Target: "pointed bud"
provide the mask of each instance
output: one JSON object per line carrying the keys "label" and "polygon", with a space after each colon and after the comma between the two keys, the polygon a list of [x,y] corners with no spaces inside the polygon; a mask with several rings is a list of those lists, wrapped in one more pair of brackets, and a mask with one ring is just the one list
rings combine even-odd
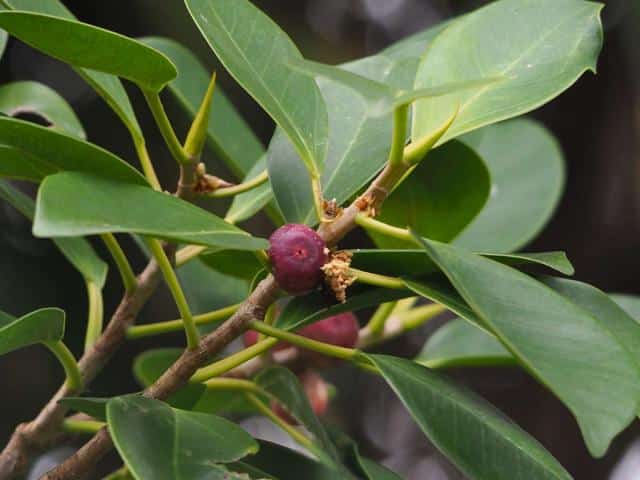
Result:
{"label": "pointed bud", "polygon": [[184,151],[192,161],[200,157],[206,141],[208,125],[210,114],[213,94],[215,89],[216,79],[216,73],[214,72],[199,109],[194,119],[187,136],[184,146]]}

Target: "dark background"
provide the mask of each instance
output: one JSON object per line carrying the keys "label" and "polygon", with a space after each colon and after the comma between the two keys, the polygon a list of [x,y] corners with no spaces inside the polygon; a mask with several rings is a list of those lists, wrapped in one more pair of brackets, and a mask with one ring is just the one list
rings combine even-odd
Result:
{"label": "dark background", "polygon": [[[549,127],[559,140],[566,157],[568,180],[564,197],[552,221],[527,251],[564,249],[576,267],[577,278],[612,292],[640,293],[640,258],[636,252],[640,228],[638,159],[640,127],[640,56],[635,48],[640,27],[640,3],[636,0],[609,1],[604,11],[605,41],[597,77],[587,73],[573,88],[532,115]],[[436,0],[254,0],[290,34],[307,57],[335,64],[372,53],[392,42],[444,19],[478,6],[480,2]],[[637,421],[615,440],[606,457],[597,461],[588,456],[573,418],[561,404],[518,369],[473,369],[448,372],[482,394],[542,442],[578,480],[640,480],[640,429]],[[406,478],[436,480],[463,478],[431,447],[383,383],[350,371],[331,374],[341,394],[330,415],[362,443],[364,452],[392,466]],[[67,340],[76,354],[81,352],[86,301],[82,280],[48,241],[31,238],[29,225],[19,214],[0,202],[0,308],[17,315],[41,306],[58,306],[67,310],[69,321]],[[0,82],[31,79],[47,84],[67,98],[84,124],[90,140],[134,162],[135,156],[127,133],[104,103],[68,68],[37,53],[12,39],[0,66]],[[112,0],[108,2],[69,0],[63,2],[82,20],[132,36],[163,35],[177,39],[192,48],[206,65],[215,69],[215,58],[198,35],[180,0]],[[61,381],[61,373],[48,352],[35,346],[0,358],[1,401],[0,441],[3,445],[17,423],[32,418]],[[90,394],[107,395],[138,389],[129,372],[133,356],[157,342],[127,344],[93,386]],[[164,147],[137,90],[127,85],[164,187],[173,188],[176,176],[175,164]],[[273,130],[273,123],[222,71],[220,84],[266,144]],[[140,322],[174,318],[176,312],[166,292],[161,290],[144,311]],[[395,353],[411,354],[422,346],[427,330],[388,346]],[[105,313],[112,313],[121,295],[120,283],[112,271],[105,292]],[[167,98],[168,109],[181,135],[187,124],[179,109]],[[130,241],[122,238],[136,269],[142,268],[145,260]],[[181,335],[161,339],[162,345],[181,345]],[[266,224],[257,220],[250,227],[261,230]],[[95,247],[107,258],[100,244]]]}

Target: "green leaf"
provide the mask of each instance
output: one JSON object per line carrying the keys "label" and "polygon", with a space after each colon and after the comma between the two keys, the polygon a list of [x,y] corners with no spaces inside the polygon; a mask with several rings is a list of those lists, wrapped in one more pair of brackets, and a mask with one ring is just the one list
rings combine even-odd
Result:
{"label": "green leaf", "polygon": [[274,478],[281,480],[337,480],[335,470],[321,463],[317,462],[305,455],[277,444],[264,441],[259,441],[260,448],[259,452],[243,461],[266,472]]}
{"label": "green leaf", "polygon": [[[264,154],[265,150],[263,146],[249,126],[222,92],[221,87],[217,84],[207,130],[210,143],[218,157],[222,159],[238,178],[242,178]],[[192,119],[197,113],[210,81],[210,75],[192,52],[180,44],[170,39],[157,37],[147,37],[140,40],[145,44],[165,54],[177,66],[178,74],[175,80],[168,84],[169,89]]]}
{"label": "green leaf", "polygon": [[[413,172],[396,188],[385,202],[378,217],[380,221],[404,228],[410,226],[421,236],[445,242],[451,241],[467,226],[482,209],[489,196],[491,181],[489,173],[481,157],[461,142],[452,141],[431,152],[421,161]],[[379,248],[411,248],[414,244],[384,235],[369,232]]]}
{"label": "green leaf", "polygon": [[558,480],[570,480],[571,476],[538,442],[483,399],[451,382],[446,378],[408,360],[382,355],[368,355],[430,441],[467,476],[475,480]]}
{"label": "green leaf", "polygon": [[174,409],[162,402],[138,396],[125,396],[111,399],[107,406],[107,417],[110,432],[118,451],[136,479],[173,480],[223,479],[226,470],[215,464],[232,462],[258,451],[258,445],[244,430],[229,421],[217,416]]}
{"label": "green leaf", "polygon": [[[369,249],[359,249],[353,251],[352,265],[354,268],[390,276],[419,277],[437,272],[438,268],[431,258],[424,255],[424,250],[391,250]],[[574,269],[564,252],[554,251],[550,252],[502,254],[490,253],[480,253],[478,254],[506,265],[521,267],[540,265],[557,271],[566,275],[573,275]]]}
{"label": "green leaf", "polygon": [[92,417],[97,420],[106,421],[106,412],[107,404],[111,398],[93,397],[64,397],[57,402],[68,408],[78,412],[84,413]]}
{"label": "green leaf", "polygon": [[345,303],[336,303],[335,299],[319,292],[310,293],[304,296],[294,297],[284,308],[275,321],[275,326],[287,330],[294,330],[327,317],[350,311],[356,311],[388,302],[412,296],[411,292],[403,290],[394,290],[378,288],[363,288],[351,287]]}
{"label": "green leaf", "polygon": [[[136,139],[141,140],[143,136],[129,99],[119,79],[115,76],[92,70],[79,68],[75,70],[99,94],[114,111]],[[74,20],[75,16],[58,0],[0,0],[7,8],[51,15],[63,18]]]}
{"label": "green leaf", "polygon": [[640,323],[640,297],[635,295],[623,294],[610,294],[609,297],[614,301],[633,318]]}
{"label": "green leaf", "polygon": [[415,88],[424,88],[488,77],[505,77],[504,81],[466,90],[444,97],[430,98],[416,102],[413,116],[412,137],[417,138],[432,134],[459,107],[458,115],[452,125],[438,143],[443,143],[464,133],[498,121],[519,115],[543,105],[569,87],[587,70],[595,71],[597,58],[602,46],[602,28],[599,16],[602,4],[577,0],[500,0],[458,19],[435,38],[417,70]]}
{"label": "green leaf", "polygon": [[49,128],[53,130],[68,134],[83,139],[87,138],[85,132],[75,113],[64,99],[56,92],[50,88],[37,82],[23,81],[21,82],[14,82],[0,86],[0,112],[10,116],[28,113],[37,115],[50,124]]}
{"label": "green leaf", "polygon": [[257,273],[263,266],[253,252],[216,249],[216,250],[211,249],[198,256],[208,267],[225,275],[250,281],[254,278]]}
{"label": "green leaf", "polygon": [[[334,199],[341,205],[348,200],[373,178],[386,162],[391,142],[392,126],[392,116],[374,117],[369,116],[369,104],[358,92],[338,82],[319,79],[318,83],[328,109],[329,127],[328,150],[321,182],[325,198]],[[278,128],[268,148],[268,162],[272,188],[279,207],[286,221],[293,223],[313,223],[317,221],[307,173],[294,149],[286,141],[282,132]],[[429,43],[442,27],[438,26],[415,35],[404,43],[375,55],[342,65],[343,69],[401,90],[412,90],[418,63]]]}
{"label": "green leaf", "polygon": [[247,0],[185,0],[189,12],[205,39],[225,67],[236,80],[268,113],[287,134],[310,173],[320,174],[327,149],[327,112],[320,92],[313,79],[288,67],[289,59],[301,58],[301,54],[290,38],[266,15]]}
{"label": "green leaf", "polygon": [[280,403],[283,408],[302,425],[306,428],[312,436],[312,441],[319,448],[314,448],[312,453],[318,455],[320,461],[339,471],[345,471],[334,445],[324,428],[314,413],[302,386],[296,376],[289,370],[283,367],[270,367],[257,374],[254,379],[255,383]]}
{"label": "green leaf", "polygon": [[[640,397],[640,376],[626,350],[588,310],[579,307],[533,278],[509,267],[450,245],[420,239],[427,253],[443,272],[480,320],[481,325],[486,325],[532,375],[548,386],[576,417],[588,448],[594,456],[603,456],[613,437],[628,425],[635,415]],[[455,312],[465,317],[464,312]]]}
{"label": "green leaf", "polygon": [[[270,182],[269,180],[256,188],[235,196],[231,205],[225,217],[226,220],[235,224],[243,221],[251,217],[259,211],[272,200],[273,194]],[[255,178],[266,169],[266,156],[262,156],[243,179],[243,182]],[[278,218],[280,224],[285,223]]]}
{"label": "green leaf", "polygon": [[[74,237],[52,239],[55,245],[67,259],[81,274],[86,280],[92,282],[101,289],[105,283],[108,270],[108,266],[97,254],[91,245],[86,239]],[[29,197],[13,187],[6,181],[0,179],[0,198],[3,198],[27,218],[33,222],[35,207],[33,200]]]}
{"label": "green leaf", "polygon": [[504,365],[515,365],[515,360],[509,351],[493,336],[463,319],[458,318],[451,321],[438,329],[434,334],[430,336],[420,353],[413,360],[430,368],[465,367]]}
{"label": "green leaf", "polygon": [[44,237],[74,236],[114,232],[131,232],[179,242],[226,248],[255,250],[268,248],[268,242],[255,238],[212,214],[193,205],[170,195],[137,185],[114,182],[86,174],[66,172],[47,177],[42,184],[38,194],[34,230],[34,235]]}
{"label": "green leaf", "polygon": [[[57,308],[43,308],[14,319],[10,323],[2,325],[0,329],[0,355],[31,345],[39,343],[53,342],[61,340],[64,334],[65,322],[65,312]],[[5,315],[6,319],[10,318]]]}
{"label": "green leaf", "polygon": [[484,208],[466,229],[452,243],[475,250],[512,251],[520,248],[536,236],[552,215],[561,197],[565,179],[564,159],[557,141],[541,124],[529,119],[517,119],[484,128],[463,137],[463,142],[469,145],[481,156],[488,166],[492,181],[491,195]]}
{"label": "green leaf", "polygon": [[0,157],[0,176],[40,182],[46,176],[64,170],[92,173],[117,181],[143,185],[147,185],[145,178],[136,170],[118,157],[95,145],[32,123],[10,118],[0,118],[0,147],[3,153]]}
{"label": "green leaf", "polygon": [[129,79],[144,89],[158,92],[177,75],[175,66],[161,53],[141,43],[120,34],[77,21],[38,13],[18,11],[0,11],[0,27],[30,46],[73,66],[96,70]]}

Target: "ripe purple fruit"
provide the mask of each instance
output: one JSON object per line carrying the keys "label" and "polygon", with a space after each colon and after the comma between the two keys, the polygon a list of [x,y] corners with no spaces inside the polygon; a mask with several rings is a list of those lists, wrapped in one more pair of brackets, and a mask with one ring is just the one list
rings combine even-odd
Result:
{"label": "ripe purple fruit", "polygon": [[359,324],[356,316],[351,312],[346,312],[323,319],[300,329],[298,333],[303,336],[318,341],[347,348],[353,348],[357,342],[359,330]]}
{"label": "ripe purple fruit", "polygon": [[311,291],[321,283],[323,276],[321,268],[328,260],[328,256],[324,240],[313,230],[306,225],[298,224],[287,224],[276,230],[270,237],[270,247],[268,252],[272,266],[272,273],[281,288],[292,295],[300,295]]}

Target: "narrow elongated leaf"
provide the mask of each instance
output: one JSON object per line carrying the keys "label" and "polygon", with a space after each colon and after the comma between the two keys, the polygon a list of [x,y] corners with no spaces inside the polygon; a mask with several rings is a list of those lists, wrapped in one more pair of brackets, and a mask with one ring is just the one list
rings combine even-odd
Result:
{"label": "narrow elongated leaf", "polygon": [[[434,273],[438,271],[438,267],[429,257],[424,255],[424,250],[403,250],[359,249],[353,251],[352,265],[356,268],[363,270],[392,276],[413,277],[420,277]],[[573,275],[574,269],[564,253],[565,252],[555,252],[525,253],[504,254],[486,253],[479,253],[483,256],[507,265],[522,267],[540,265],[567,275]]]}
{"label": "narrow elongated leaf", "polygon": [[[85,279],[95,284],[101,289],[105,284],[108,268],[107,264],[98,256],[89,242],[85,239],[77,237],[52,239],[55,245],[67,259],[81,274]],[[6,181],[0,179],[0,198],[3,198],[27,218],[33,222],[35,207],[33,200],[29,197],[13,187]]]}
{"label": "narrow elongated leaf", "polygon": [[413,139],[431,134],[459,107],[458,114],[453,124],[440,140],[441,143],[482,126],[525,113],[549,101],[570,86],[587,70],[595,71],[597,58],[602,46],[602,28],[599,16],[602,4],[577,0],[500,0],[463,17],[454,22],[434,40],[417,71],[415,89],[442,85],[453,81],[460,82],[486,77],[504,77],[503,81],[459,92],[449,96],[420,100],[415,105],[412,130]]}
{"label": "narrow elongated leaf", "polygon": [[[64,334],[65,322],[65,312],[57,308],[42,308],[15,319],[9,323],[5,324],[0,327],[0,355],[31,345],[39,343],[43,343],[61,340]],[[10,317],[5,316],[6,320]]]}
{"label": "narrow elongated leaf", "polygon": [[106,412],[107,404],[111,398],[93,397],[64,397],[57,402],[75,411],[87,414],[97,420],[106,421]]}
{"label": "narrow elongated leaf", "polygon": [[[259,211],[273,199],[273,193],[269,179],[268,181],[254,189],[235,196],[231,205],[225,217],[226,220],[232,223],[237,223],[245,220],[251,217]],[[266,163],[266,157],[262,156],[243,179],[243,181],[251,180],[260,174],[267,168]]]}
{"label": "narrow elongated leaf", "polygon": [[247,458],[244,462],[261,470],[268,473],[273,478],[279,480],[298,480],[302,479],[317,480],[336,480],[336,474],[335,470],[300,453],[277,444],[264,441],[259,441],[260,449],[257,454]]}
{"label": "narrow elongated leaf", "polygon": [[[425,159],[420,162],[415,170],[394,190],[386,201],[379,215],[379,220],[403,228],[409,226],[422,236],[444,242],[448,242],[457,236],[474,218],[482,209],[489,196],[491,181],[489,173],[481,157],[463,143],[453,141],[429,153]],[[381,248],[410,248],[414,246],[409,242],[370,232],[376,244]]]}
{"label": "narrow elongated leaf", "polygon": [[296,297],[291,300],[276,319],[275,325],[280,328],[288,330],[294,330],[318,320],[349,311],[356,311],[388,302],[408,297],[413,295],[409,290],[393,290],[377,288],[359,288],[353,287],[349,294],[345,303],[338,303],[333,299],[321,293],[316,292],[300,297]]}
{"label": "narrow elongated leaf", "polygon": [[327,113],[323,99],[313,79],[290,68],[287,61],[302,57],[292,40],[271,19],[247,0],[184,0],[192,17],[205,39],[228,71],[259,104],[266,110],[280,127],[284,130],[309,171],[317,174],[321,172],[327,148]]}
{"label": "narrow elongated leaf", "polygon": [[516,365],[515,360],[509,351],[493,336],[462,319],[458,318],[442,326],[428,339],[420,353],[413,360],[430,368],[439,368],[469,366]]}
{"label": "narrow elongated leaf", "polygon": [[[98,93],[115,112],[136,139],[142,139],[142,133],[129,99],[119,79],[114,76],[93,70],[77,68],[76,72]],[[74,20],[75,16],[58,0],[2,0],[2,4],[10,9],[34,12]]]}
{"label": "narrow elongated leaf", "polygon": [[371,360],[398,396],[427,437],[444,454],[466,475],[475,480],[570,480],[571,476],[539,443],[484,400],[472,393],[457,386],[444,377],[408,360],[382,355],[368,355]]}
{"label": "narrow elongated leaf", "polygon": [[254,250],[268,248],[268,242],[255,238],[208,212],[170,195],[132,184],[117,183],[86,174],[66,172],[47,177],[39,189],[34,226],[34,235],[44,237],[76,236],[112,232],[132,232],[182,242],[225,248]]}
{"label": "narrow elongated leaf", "polygon": [[[264,153],[265,149],[249,126],[222,92],[220,85],[216,85],[207,131],[209,141],[217,155],[221,158],[237,177],[243,178]],[[193,53],[182,45],[170,39],[157,37],[148,37],[140,40],[145,44],[162,52],[177,66],[178,76],[167,86],[190,117],[194,117],[199,108],[208,86],[211,75],[206,70]]]}
{"label": "narrow elongated leaf", "polygon": [[634,295],[624,294],[609,294],[610,298],[614,301],[633,318],[640,323],[640,297]]}
{"label": "narrow elongated leaf", "polygon": [[32,123],[10,118],[0,118],[0,142],[3,153],[0,157],[0,176],[36,181],[42,180],[45,176],[64,170],[92,173],[117,181],[147,185],[145,178],[132,167],[111,153],[93,144],[51,130]]}
{"label": "narrow elongated leaf", "polygon": [[0,112],[10,116],[29,113],[38,115],[49,124],[51,129],[77,137],[85,139],[86,135],[82,126],[75,113],[63,98],[56,92],[50,88],[37,82],[25,81],[21,82],[14,82],[0,86]]}
{"label": "narrow elongated leaf", "polygon": [[249,281],[254,278],[257,273],[263,266],[254,254],[250,252],[229,250],[213,250],[203,253],[198,257],[211,268],[223,274]]}
{"label": "narrow elongated leaf", "polygon": [[73,66],[91,69],[120,76],[136,83],[142,88],[157,92],[176,76],[176,68],[163,54],[132,39],[108,30],[73,20],[38,13],[18,11],[0,11],[0,27],[29,45],[49,55]]}
{"label": "narrow elongated leaf", "polygon": [[452,243],[476,250],[511,251],[520,248],[534,238],[551,217],[558,203],[564,187],[565,176],[563,155],[557,142],[543,126],[531,119],[517,119],[486,127],[462,137],[462,141],[470,146],[483,158],[489,169],[492,182],[491,194],[484,208],[465,230]]}
{"label": "narrow elongated leaf", "polygon": [[288,369],[281,367],[270,367],[257,375],[254,379],[255,383],[279,402],[284,409],[311,433],[313,443],[319,447],[312,452],[319,455],[319,460],[337,470],[346,473],[346,469],[341,463],[336,450],[329,436],[320,422],[313,412],[303,388],[296,376]]}
{"label": "narrow elongated leaf", "polygon": [[244,430],[229,421],[217,416],[174,409],[162,402],[138,396],[125,396],[111,399],[107,406],[107,416],[110,433],[120,454],[136,479],[177,480],[224,479],[226,469],[215,464],[233,462],[257,451],[259,446]]}
{"label": "narrow elongated leaf", "polygon": [[635,415],[640,397],[640,377],[630,355],[602,324],[587,310],[580,308],[533,278],[504,265],[446,244],[420,239],[427,253],[448,278],[473,311],[513,354],[525,368],[554,392],[572,412],[577,420],[588,448],[595,457],[603,455],[614,436],[627,426]]}

